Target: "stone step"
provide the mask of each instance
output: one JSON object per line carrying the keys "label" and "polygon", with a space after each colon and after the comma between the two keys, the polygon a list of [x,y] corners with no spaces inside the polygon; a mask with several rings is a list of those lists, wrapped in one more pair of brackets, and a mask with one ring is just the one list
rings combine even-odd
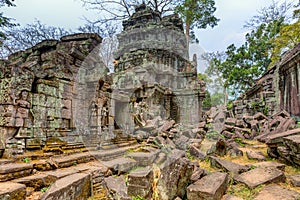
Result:
{"label": "stone step", "polygon": [[237,183],[238,182],[242,183],[246,185],[251,189],[252,189],[262,184],[284,182],[286,178],[283,172],[275,168],[256,168],[254,169],[243,173],[234,177],[234,179]]}
{"label": "stone step", "polygon": [[134,160],[130,158],[121,157],[109,161],[105,161],[101,162],[103,165],[107,167],[115,173],[119,174],[128,172],[129,171],[133,168],[139,165],[138,164],[135,160]]}
{"label": "stone step", "polygon": [[104,150],[94,151],[89,152],[92,157],[99,160],[106,161],[117,158],[117,157],[121,157],[121,156],[125,155],[126,152],[139,148],[140,146],[139,144],[135,144],[133,145],[127,146],[119,148],[113,149]]}
{"label": "stone step", "polygon": [[101,146],[97,148],[100,150],[105,150],[114,149],[118,148],[125,147],[137,144],[137,141],[136,140],[132,140],[124,139],[122,140],[110,141],[106,143],[101,144]]}
{"label": "stone step", "polygon": [[13,163],[15,161],[8,159],[0,159],[0,165],[9,164],[9,163]]}
{"label": "stone step", "polygon": [[228,184],[228,177],[227,173],[215,172],[205,176],[196,182],[187,187],[187,197],[189,200],[210,199],[221,199],[225,192],[226,192]]}
{"label": "stone step", "polygon": [[31,175],[33,169],[33,165],[32,164],[20,163],[11,163],[7,164],[1,165],[0,170],[0,182],[8,181],[14,179]]}
{"label": "stone step", "polygon": [[59,168],[69,167],[80,163],[84,163],[88,162],[92,159],[90,153],[88,152],[83,152],[85,153],[80,153],[74,154],[67,156],[52,157],[51,159],[54,164]]}
{"label": "stone step", "polygon": [[26,186],[23,184],[16,183],[12,182],[2,182],[4,183],[0,183],[0,199],[3,200],[24,200],[26,197]]}
{"label": "stone step", "polygon": [[148,166],[152,166],[152,165],[155,161],[159,152],[158,150],[153,150],[155,151],[147,152],[131,152],[127,154],[126,153],[126,157],[131,158],[137,161],[139,166],[143,166],[144,167]]}
{"label": "stone step", "polygon": [[35,189],[37,191],[41,189],[41,188],[48,187],[58,179],[53,177],[54,176],[49,176],[48,174],[42,173],[38,173],[40,174],[35,174],[30,176],[24,177],[17,179],[11,181],[17,183],[18,183],[26,185],[26,187],[31,187]]}

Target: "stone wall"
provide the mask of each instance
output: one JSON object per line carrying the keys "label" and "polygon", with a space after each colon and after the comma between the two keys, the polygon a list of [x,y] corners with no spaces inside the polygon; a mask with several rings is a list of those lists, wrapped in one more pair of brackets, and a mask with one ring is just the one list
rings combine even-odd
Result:
{"label": "stone wall", "polygon": [[[18,52],[9,56],[8,60],[1,60],[0,65],[0,121],[1,143],[3,149],[5,145],[12,150],[13,148],[15,153],[20,153],[25,149],[39,149],[47,144],[52,143],[47,140],[52,138],[57,138],[61,144],[68,142],[75,142],[79,136],[78,132],[75,128],[81,119],[83,123],[88,120],[88,104],[86,100],[96,95],[95,91],[84,92],[90,83],[98,84],[99,79],[103,76],[106,75],[107,71],[97,53],[94,49],[100,44],[102,39],[97,34],[75,34],[63,37],[59,40],[49,40],[43,41],[31,48],[24,51]],[[89,77],[87,72],[91,72],[93,69],[100,70],[97,77]],[[83,116],[80,119],[76,116]]]}
{"label": "stone wall", "polygon": [[233,113],[237,118],[241,118],[244,116],[253,116],[256,112],[261,112],[270,117],[281,110],[286,110],[292,116],[296,117],[300,117],[300,87],[300,79],[299,81],[300,69],[300,42],[295,48],[287,52],[282,56],[280,61],[263,75],[262,77],[257,80],[255,85],[251,88],[240,98],[234,102],[233,107]]}

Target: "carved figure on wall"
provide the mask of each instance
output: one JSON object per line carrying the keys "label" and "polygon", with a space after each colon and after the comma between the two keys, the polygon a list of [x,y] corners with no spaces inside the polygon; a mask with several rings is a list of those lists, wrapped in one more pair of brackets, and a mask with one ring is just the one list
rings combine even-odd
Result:
{"label": "carved figure on wall", "polygon": [[97,122],[97,110],[98,108],[96,103],[94,102],[96,101],[92,101],[92,102],[89,109],[90,110],[89,113],[90,113],[89,116],[90,114],[89,119],[89,123],[90,127],[96,127],[98,123]]}
{"label": "carved figure on wall", "polygon": [[148,106],[145,102],[141,101],[142,102],[134,102],[133,105],[134,103],[133,107],[134,111],[133,115],[135,124],[141,127],[144,127],[146,124],[147,118]]}

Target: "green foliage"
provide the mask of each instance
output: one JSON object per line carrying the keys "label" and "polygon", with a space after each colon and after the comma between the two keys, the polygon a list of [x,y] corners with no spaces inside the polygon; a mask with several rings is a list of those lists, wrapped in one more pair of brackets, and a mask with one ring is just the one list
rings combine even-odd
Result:
{"label": "green foliage", "polygon": [[253,189],[251,189],[245,185],[243,184],[233,184],[229,187],[228,192],[228,193],[246,200],[253,200],[260,190],[262,189],[264,185],[260,185]]}
{"label": "green foliage", "polygon": [[219,19],[216,18],[213,14],[216,10],[215,4],[214,0],[183,0],[175,9],[176,12],[180,14],[186,23],[189,24],[191,29],[195,27],[202,29],[204,29],[208,26],[212,27],[216,26]]}
{"label": "green foliage", "polygon": [[192,161],[193,160],[195,160],[194,155],[193,157],[190,153],[190,151],[189,149],[186,153],[187,158]]}
{"label": "green foliage", "polygon": [[31,159],[30,161],[30,158],[27,157],[23,158],[22,162],[23,161],[25,163],[30,163]]}
{"label": "green foliage", "polygon": [[206,95],[202,103],[203,108],[205,108],[209,109],[212,105],[210,93],[207,89],[206,91]]}
{"label": "green foliage", "polygon": [[211,81],[207,83],[208,88],[211,90],[211,98],[212,106],[214,106],[222,104],[226,104],[227,100],[227,89],[224,85],[225,81],[219,68],[220,67],[220,63],[224,61],[225,59],[225,53],[223,52],[213,52],[209,53],[206,53],[202,55],[202,59],[205,60],[208,66],[206,70],[205,71],[206,76],[210,77]]}
{"label": "green foliage", "polygon": [[294,48],[300,41],[300,19],[298,19],[295,23],[283,25],[280,31],[278,36],[272,40],[272,43],[274,47],[272,50],[272,55],[271,59],[272,61],[269,68],[273,66],[276,62],[280,60],[280,57],[284,51]]}
{"label": "green foliage", "polygon": [[232,110],[233,106],[233,101],[229,101],[227,104],[227,108],[228,110]]}
{"label": "green foliage", "polygon": [[184,21],[185,22],[187,39],[189,41],[191,37],[190,30],[191,30],[195,27],[202,29],[204,29],[208,26],[212,27],[216,26],[219,20],[214,15],[215,10],[216,12],[215,1],[213,0],[181,0],[183,1],[179,1],[179,3],[175,8],[175,12],[179,14]]}
{"label": "green foliage", "polygon": [[245,143],[244,143],[242,138],[236,138],[234,139],[236,143],[240,145],[242,147],[246,146],[245,145]]}
{"label": "green foliage", "polygon": [[50,188],[47,187],[43,187],[43,189],[42,187],[40,191],[43,193],[44,193]]}
{"label": "green foliage", "polygon": [[145,200],[143,197],[137,196],[132,196],[132,200]]}
{"label": "green foliage", "polygon": [[[11,19],[3,15],[3,12],[0,12],[0,44],[1,46],[3,41],[6,37],[6,36],[3,30],[3,28],[7,27],[11,27],[16,25],[12,23],[11,24]],[[5,6],[12,7],[10,6],[15,6],[12,2],[14,1],[12,0],[0,0],[0,8]]]}

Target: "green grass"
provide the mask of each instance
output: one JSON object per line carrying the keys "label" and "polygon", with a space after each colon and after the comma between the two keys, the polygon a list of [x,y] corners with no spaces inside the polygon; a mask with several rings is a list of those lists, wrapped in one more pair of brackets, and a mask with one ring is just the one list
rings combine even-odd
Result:
{"label": "green grass", "polygon": [[263,185],[259,185],[259,186],[253,189],[248,188],[246,185],[242,184],[231,184],[228,189],[227,193],[231,194],[235,196],[243,198],[245,200],[253,200],[258,193],[263,187]]}

